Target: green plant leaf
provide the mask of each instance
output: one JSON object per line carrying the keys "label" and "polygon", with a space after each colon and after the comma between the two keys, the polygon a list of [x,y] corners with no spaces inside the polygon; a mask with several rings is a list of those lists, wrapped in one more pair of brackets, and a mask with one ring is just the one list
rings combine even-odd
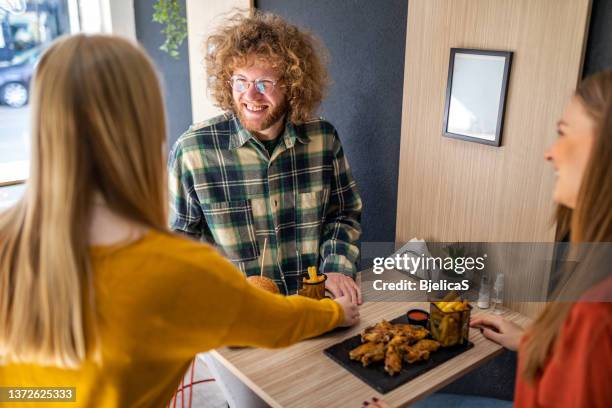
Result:
{"label": "green plant leaf", "polygon": [[180,56],[179,49],[183,42],[187,37],[187,21],[183,14],[182,6],[175,0],[158,0],[153,6],[153,11],[152,20],[165,26],[161,29],[161,33],[166,37],[164,42],[159,49],[163,51],[173,58],[178,59]]}

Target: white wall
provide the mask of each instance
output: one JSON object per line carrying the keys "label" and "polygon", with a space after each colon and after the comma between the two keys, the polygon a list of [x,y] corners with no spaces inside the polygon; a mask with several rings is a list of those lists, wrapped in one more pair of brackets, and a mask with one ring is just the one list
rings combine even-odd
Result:
{"label": "white wall", "polygon": [[[130,39],[136,41],[135,17],[134,8],[134,0],[104,0],[108,2],[107,17],[106,17],[111,24],[110,31],[115,35],[119,35]],[[153,10],[151,10],[151,15],[153,14]]]}
{"label": "white wall", "polygon": [[[73,32],[98,33],[100,32],[117,35],[136,41],[135,19],[134,8],[134,0],[70,0],[69,5],[71,28]],[[75,7],[79,7],[80,18],[76,17],[75,12]]]}
{"label": "white wall", "polygon": [[222,111],[215,106],[207,94],[203,48],[204,43],[209,34],[224,21],[224,17],[234,10],[248,11],[253,5],[253,0],[225,0],[221,1],[211,0],[186,0],[188,26],[189,58],[191,87],[192,113],[194,123],[199,122],[218,114]]}

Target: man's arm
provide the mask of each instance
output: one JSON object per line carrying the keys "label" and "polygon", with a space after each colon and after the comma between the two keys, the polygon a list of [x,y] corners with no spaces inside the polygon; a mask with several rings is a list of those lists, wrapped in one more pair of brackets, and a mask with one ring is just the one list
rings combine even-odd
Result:
{"label": "man's arm", "polygon": [[169,226],[171,230],[178,232],[196,239],[212,242],[212,238],[205,222],[199,201],[195,191],[192,170],[189,165],[188,161],[184,159],[182,146],[179,140],[175,145],[170,153],[168,165],[169,220]]}
{"label": "man's arm", "polygon": [[359,254],[357,242],[361,234],[361,227],[360,223],[362,203],[339,139],[334,130],[333,149],[333,175],[332,186],[326,211],[324,224],[322,230],[322,243],[320,247],[321,264],[319,269],[324,273],[332,273],[337,272],[355,278],[356,264]]}

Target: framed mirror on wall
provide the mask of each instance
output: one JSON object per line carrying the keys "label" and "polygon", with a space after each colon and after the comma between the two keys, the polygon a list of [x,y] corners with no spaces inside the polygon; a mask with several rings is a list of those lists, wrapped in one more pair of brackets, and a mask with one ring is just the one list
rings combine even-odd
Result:
{"label": "framed mirror on wall", "polygon": [[508,89],[508,83],[513,52],[503,51],[451,48],[450,55],[443,128],[443,136],[495,146],[500,146],[503,127],[506,98]]}

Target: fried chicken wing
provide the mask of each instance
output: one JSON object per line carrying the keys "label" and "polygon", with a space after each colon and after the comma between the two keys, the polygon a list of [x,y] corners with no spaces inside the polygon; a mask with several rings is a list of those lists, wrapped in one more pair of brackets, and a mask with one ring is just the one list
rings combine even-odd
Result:
{"label": "fried chicken wing", "polygon": [[349,358],[352,360],[356,360],[361,361],[363,366],[366,366],[373,362],[383,360],[385,357],[385,343],[380,343],[366,342],[357,347],[349,352]]}
{"label": "fried chicken wing", "polygon": [[440,342],[439,342],[435,340],[426,339],[422,339],[412,346],[416,350],[433,352],[437,351],[440,346]]}
{"label": "fried chicken wing", "polygon": [[364,343],[355,348],[349,352],[349,358],[352,360],[361,360],[362,357],[367,353],[371,352],[377,345],[376,343],[372,343],[368,342],[369,343]]}
{"label": "fried chicken wing", "polygon": [[401,347],[397,345],[388,344],[385,359],[385,366],[384,368],[386,372],[392,376],[400,371],[402,367],[402,360]]}
{"label": "fried chicken wing", "polygon": [[395,335],[388,344],[388,346],[402,346],[406,344],[409,344],[410,340],[410,338],[409,337],[402,334],[398,334],[400,335]]}
{"label": "fried chicken wing", "polygon": [[393,336],[392,330],[394,329],[394,325],[385,320],[383,320],[375,325],[367,328],[361,333],[362,342],[386,342],[390,341]]}
{"label": "fried chicken wing", "polygon": [[403,360],[410,364],[420,361],[429,359],[430,353],[428,350],[418,350],[411,346],[403,346]]}
{"label": "fried chicken wing", "polygon": [[370,363],[385,360],[385,354],[386,348],[384,343],[374,343],[374,347],[373,347],[364,354],[361,359],[362,364],[364,367],[369,365]]}
{"label": "fried chicken wing", "polygon": [[402,335],[406,336],[410,338],[410,342],[415,342],[425,338],[430,333],[427,329],[421,326],[412,325],[408,324],[395,324],[393,330],[395,335]]}

